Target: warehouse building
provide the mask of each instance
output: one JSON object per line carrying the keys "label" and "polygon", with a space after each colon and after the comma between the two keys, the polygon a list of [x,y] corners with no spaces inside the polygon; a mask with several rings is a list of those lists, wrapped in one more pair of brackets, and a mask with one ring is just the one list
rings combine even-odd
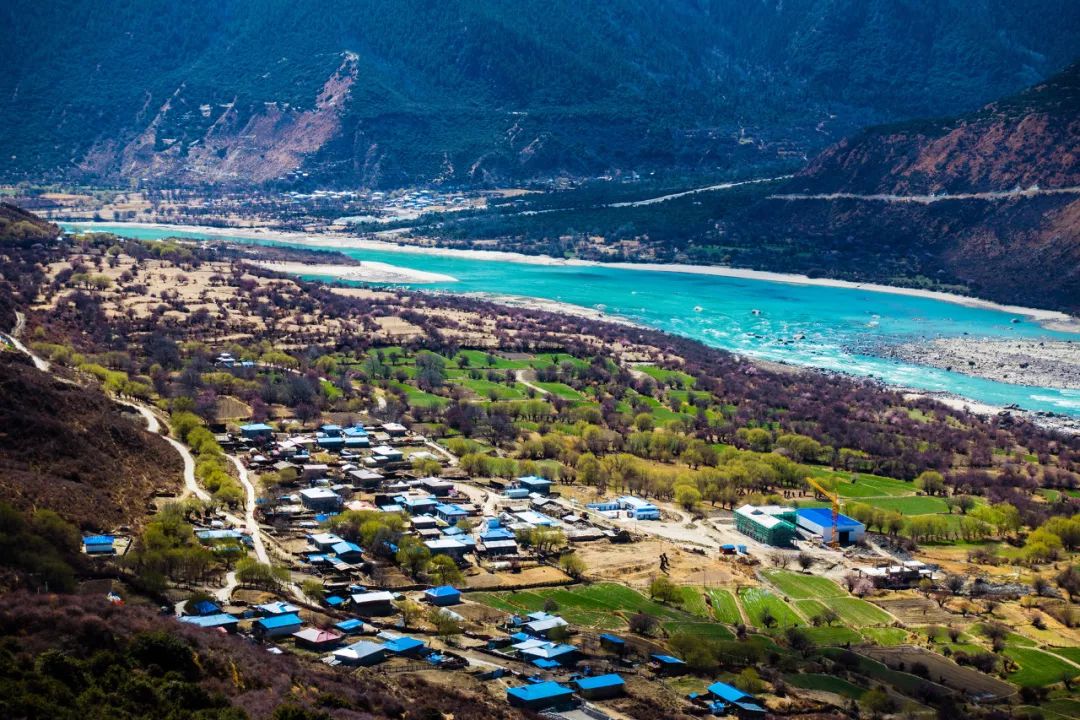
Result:
{"label": "warehouse building", "polygon": [[748,536],[760,542],[779,547],[790,546],[796,534],[797,515],[794,509],[781,506],[762,506],[744,505],[735,510],[736,529]]}
{"label": "warehouse building", "polygon": [[833,514],[830,508],[804,508],[797,511],[797,527],[816,536],[824,543],[831,543],[834,539],[841,545],[846,545],[857,542],[863,538],[866,530],[865,525],[843,514],[838,514],[836,520],[836,538],[833,537]]}

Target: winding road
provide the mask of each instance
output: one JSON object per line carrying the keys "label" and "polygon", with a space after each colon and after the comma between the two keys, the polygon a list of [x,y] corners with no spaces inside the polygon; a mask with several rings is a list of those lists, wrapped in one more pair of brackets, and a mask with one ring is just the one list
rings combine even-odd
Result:
{"label": "winding road", "polygon": [[1060,188],[1045,188],[1032,187],[1025,189],[1016,188],[1012,190],[946,194],[926,194],[904,195],[882,193],[878,194],[860,194],[843,192],[810,194],[794,193],[769,195],[768,199],[791,200],[857,200],[899,203],[930,204],[940,202],[962,200],[974,200],[991,201],[1051,195],[1080,195],[1080,185]]}

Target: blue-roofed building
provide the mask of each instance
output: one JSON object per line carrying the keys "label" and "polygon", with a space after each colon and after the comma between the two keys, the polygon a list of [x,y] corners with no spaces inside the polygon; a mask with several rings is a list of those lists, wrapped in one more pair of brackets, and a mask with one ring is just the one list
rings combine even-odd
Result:
{"label": "blue-roofed building", "polygon": [[658,675],[676,675],[685,673],[687,670],[687,666],[685,662],[679,658],[670,655],[662,654],[652,654],[651,659],[656,663]]}
{"label": "blue-roofed building", "polygon": [[493,528],[489,525],[488,529],[479,535],[482,542],[488,542],[502,540],[514,540],[516,536],[512,531],[507,528],[501,527],[495,527]]}
{"label": "blue-roofed building", "polygon": [[345,447],[346,443],[346,439],[342,437],[318,436],[316,440],[317,445],[324,450],[333,451],[339,451]]}
{"label": "blue-roofed building", "polygon": [[383,644],[388,653],[399,656],[414,657],[421,657],[429,652],[429,650],[423,641],[407,636],[402,636],[387,641]]}
{"label": "blue-roofed building", "polygon": [[327,606],[337,609],[343,607],[347,601],[346,598],[336,595],[329,595],[324,600]]}
{"label": "blue-roofed building", "polygon": [[461,602],[461,591],[449,585],[445,585],[431,588],[425,591],[424,598],[428,603],[438,606],[448,606],[457,604]]}
{"label": "blue-roofed building", "polygon": [[511,488],[506,490],[504,494],[508,499],[525,499],[529,497],[530,491],[526,488],[520,487],[522,488]]}
{"label": "blue-roofed building", "polygon": [[535,493],[541,495],[549,495],[552,481],[546,479],[538,476],[524,476],[517,479],[518,486],[524,488],[531,493]]}
{"label": "blue-roofed building", "polygon": [[266,616],[274,616],[279,615],[294,614],[299,612],[299,608],[293,604],[282,601],[274,601],[255,606],[255,610],[261,615]]}
{"label": "blue-roofed building", "polygon": [[252,627],[253,633],[258,637],[262,638],[277,637],[291,635],[301,629],[303,623],[300,617],[294,613],[264,617],[256,620]]}
{"label": "blue-roofed building", "polygon": [[556,643],[533,638],[517,643],[512,646],[524,661],[531,661],[537,659],[542,659],[554,661],[565,667],[574,664],[580,655],[577,647],[563,643]]}
{"label": "blue-roofed building", "polygon": [[346,541],[342,541],[333,545],[330,551],[341,560],[345,562],[352,563],[359,562],[362,558],[362,548],[358,545],[354,543]]}
{"label": "blue-roofed building", "polygon": [[420,515],[433,513],[439,504],[434,497],[414,497],[402,496],[396,499],[398,500],[397,504],[411,515]]}
{"label": "blue-roofed building", "polygon": [[721,682],[716,682],[707,688],[709,694],[717,699],[716,705],[721,706],[722,710],[729,713],[733,712],[740,718],[760,717],[765,715],[766,711],[761,705],[759,700],[731,685]]}
{"label": "blue-roofed building", "polygon": [[454,504],[436,504],[435,509],[436,517],[452,525],[463,519],[468,518],[468,511]]}
{"label": "blue-roofed building", "polygon": [[801,508],[796,511],[796,519],[798,528],[816,535],[825,543],[831,543],[835,539],[841,546],[857,542],[863,538],[866,530],[865,525],[843,514],[837,515],[836,538],[833,537],[833,514],[830,508]]}
{"label": "blue-roofed building", "polygon": [[370,439],[366,434],[362,435],[349,435],[344,437],[344,446],[349,449],[368,448],[372,445]]}
{"label": "blue-roofed building", "polygon": [[334,651],[332,655],[335,661],[343,665],[365,667],[381,663],[387,659],[387,649],[383,644],[366,641],[359,641],[351,645]]}
{"label": "blue-roofed building", "polygon": [[601,647],[610,651],[616,652],[621,654],[625,649],[625,641],[621,638],[612,634],[606,633],[602,633],[599,637]]}
{"label": "blue-roofed building", "polygon": [[357,424],[343,430],[343,434],[347,437],[368,437],[368,432],[361,424]]}
{"label": "blue-roofed building", "polygon": [[273,433],[273,428],[265,423],[253,423],[240,426],[240,429],[242,437],[249,440],[263,440],[271,438]]}
{"label": "blue-roofed building", "polygon": [[89,555],[106,555],[115,553],[114,544],[114,537],[106,535],[95,535],[93,536],[87,536],[83,538],[83,544],[85,552]]}
{"label": "blue-roofed building", "polygon": [[180,618],[180,621],[189,624],[206,629],[222,629],[227,632],[231,633],[236,632],[239,620],[236,616],[225,613],[200,616],[187,616]]}
{"label": "blue-roofed building", "polygon": [[574,682],[580,695],[586,699],[595,700],[606,699],[621,696],[625,690],[625,682],[621,676],[613,673],[597,676],[580,678]]}
{"label": "blue-roofed building", "polygon": [[303,488],[299,493],[301,501],[304,507],[317,512],[335,511],[341,506],[342,498],[331,489],[324,487]]}
{"label": "blue-roofed building", "polygon": [[340,437],[342,434],[342,427],[335,424],[323,424],[317,430],[329,437]]}
{"label": "blue-roofed building", "polygon": [[350,618],[350,619],[339,622],[334,625],[336,629],[348,635],[361,633],[364,628],[364,624],[362,620],[354,618]]}
{"label": "blue-roofed building", "polygon": [[221,606],[217,603],[207,599],[203,599],[195,602],[188,601],[185,606],[185,610],[189,615],[202,616],[206,616],[220,614],[222,610]]}
{"label": "blue-roofed building", "polygon": [[621,509],[625,510],[631,513],[633,518],[637,520],[660,520],[660,511],[658,507],[651,503],[635,496],[628,495],[618,498],[618,503]]}
{"label": "blue-roofed building", "polygon": [[543,710],[552,708],[569,706],[572,702],[573,691],[568,687],[552,681],[526,685],[507,689],[507,700],[510,706],[533,710]]}

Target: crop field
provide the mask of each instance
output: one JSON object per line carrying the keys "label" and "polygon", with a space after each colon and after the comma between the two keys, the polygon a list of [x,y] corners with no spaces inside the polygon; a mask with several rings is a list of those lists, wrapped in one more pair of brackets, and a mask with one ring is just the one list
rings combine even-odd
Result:
{"label": "crop field", "polygon": [[863,637],[855,630],[848,626],[835,626],[805,627],[804,632],[819,646],[841,646],[847,644],[859,644],[863,642]]}
{"label": "crop field", "polygon": [[560,382],[547,382],[535,381],[534,384],[546,390],[553,395],[572,401],[581,401],[586,398],[579,392],[570,386]]}
{"label": "crop field", "polygon": [[713,639],[730,640],[735,638],[734,633],[722,624],[711,622],[697,622],[671,621],[662,624],[664,629],[670,636],[676,633],[688,633],[697,636]]}
{"label": "crop field", "polygon": [[822,601],[839,614],[843,622],[854,627],[860,627],[887,624],[893,621],[892,617],[880,608],[862,599],[853,597],[838,597]]}
{"label": "crop field", "polygon": [[796,599],[840,598],[846,595],[845,591],[829,579],[813,575],[808,575],[787,571],[776,570],[765,572],[766,577],[783,593],[791,598]]}
{"label": "crop field", "polygon": [[892,646],[904,644],[907,640],[907,633],[903,628],[883,627],[868,627],[861,630],[864,637],[868,640],[882,646]]}
{"label": "crop field", "polygon": [[792,674],[785,675],[785,681],[791,686],[805,689],[831,692],[849,698],[857,700],[865,693],[865,689],[840,678],[822,674],[808,673]]}
{"label": "crop field", "polygon": [[769,591],[759,588],[744,588],[740,593],[740,599],[752,624],[759,628],[766,628],[762,620],[764,611],[768,609],[776,620],[774,628],[782,628],[805,625],[792,608],[779,597]]}
{"label": "crop field", "polygon": [[520,592],[470,593],[466,598],[511,613],[526,613],[541,610],[549,599],[558,605],[557,613],[573,624],[602,629],[617,629],[625,627],[627,617],[638,612],[644,612],[663,620],[693,622],[693,618],[680,610],[653,601],[625,586],[612,583],[602,583],[593,585],[564,588],[545,588]]}
{"label": "crop field", "polygon": [[920,515],[946,513],[948,509],[944,499],[939,497],[923,496],[910,496],[904,497],[875,498],[868,503],[880,509],[898,512],[904,515]]}
{"label": "crop field", "polygon": [[1046,649],[1057,655],[1080,665],[1080,647],[1052,647]]}
{"label": "crop field", "polygon": [[1080,669],[1060,657],[1034,648],[1010,645],[1005,648],[1004,653],[1019,665],[1019,669],[1009,675],[1009,681],[1024,687],[1042,687],[1060,682],[1067,678],[1070,680],[1080,675]]}
{"label": "crop field", "polygon": [[708,594],[712,602],[712,608],[714,616],[718,621],[732,625],[738,624],[742,622],[742,617],[736,602],[735,598],[730,591],[723,589],[713,588],[708,590]]}
{"label": "crop field", "polygon": [[961,690],[976,694],[985,694],[997,697],[1008,697],[1014,693],[1015,689],[1004,681],[982,673],[972,668],[958,665],[945,657],[921,648],[906,646],[898,647],[869,647],[859,652],[877,661],[885,663],[889,668],[900,667],[910,667],[915,663],[921,663],[928,668],[930,677],[955,690]]}

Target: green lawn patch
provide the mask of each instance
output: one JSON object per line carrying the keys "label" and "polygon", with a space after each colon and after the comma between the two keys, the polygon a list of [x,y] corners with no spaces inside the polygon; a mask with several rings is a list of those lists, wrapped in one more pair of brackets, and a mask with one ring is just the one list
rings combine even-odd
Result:
{"label": "green lawn patch", "polygon": [[1046,649],[1061,657],[1076,663],[1080,664],[1080,647],[1052,647]]}
{"label": "green lawn patch", "polygon": [[712,588],[707,591],[712,603],[713,616],[719,621],[731,625],[736,625],[742,623],[742,618],[734,596],[731,592],[725,589]]}
{"label": "green lawn patch", "polygon": [[768,609],[777,621],[772,628],[782,628],[805,625],[793,609],[778,596],[761,588],[744,588],[739,594],[740,600],[752,624],[756,627],[766,629],[762,619],[764,611]]}
{"label": "green lawn patch", "polygon": [[858,700],[867,690],[845,680],[828,675],[811,673],[785,674],[785,681],[791,686],[804,689],[831,692],[847,698]]}
{"label": "green lawn patch", "polygon": [[547,382],[535,381],[533,384],[546,390],[553,395],[572,401],[580,401],[585,399],[583,395],[570,386],[560,382]]}
{"label": "green lawn patch", "polygon": [[679,633],[687,633],[712,639],[729,640],[734,639],[734,633],[722,624],[711,622],[694,622],[673,621],[662,624],[664,629],[670,636]]}
{"label": "green lawn patch", "polygon": [[856,631],[848,626],[835,626],[805,627],[804,632],[819,646],[826,647],[831,646],[836,647],[848,644],[855,645],[863,642],[863,637]]}
{"label": "green lawn patch", "polygon": [[685,586],[678,588],[682,599],[681,608],[687,612],[705,618],[712,618],[712,612],[706,603],[702,589],[696,586]]}
{"label": "green lawn patch", "polygon": [[764,573],[767,578],[784,594],[794,599],[843,598],[847,593],[831,580],[822,577],[781,570],[771,570]]}
{"label": "green lawn patch", "polygon": [[893,646],[907,643],[907,637],[908,633],[903,628],[883,627],[868,627],[861,630],[864,637],[868,640],[882,646]]}
{"label": "green lawn patch", "polygon": [[880,608],[867,601],[853,597],[841,597],[837,598],[830,598],[822,601],[828,606],[838,613],[843,621],[847,624],[856,627],[862,627],[872,625],[884,625],[894,621],[893,617]]}
{"label": "green lawn patch", "polygon": [[912,496],[904,497],[874,498],[867,503],[880,509],[898,512],[904,515],[920,515],[945,513],[949,510],[943,498],[932,496]]}
{"label": "green lawn patch", "polygon": [[1061,682],[1066,676],[1070,679],[1080,676],[1080,669],[1070,664],[1058,656],[1032,648],[1008,645],[1003,653],[1013,660],[1019,665],[1019,669],[1008,676],[1009,681],[1022,687],[1041,687]]}

